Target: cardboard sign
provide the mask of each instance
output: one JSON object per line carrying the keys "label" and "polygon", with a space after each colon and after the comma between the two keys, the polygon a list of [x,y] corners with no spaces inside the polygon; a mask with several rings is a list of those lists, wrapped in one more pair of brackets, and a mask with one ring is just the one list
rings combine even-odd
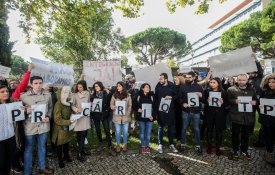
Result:
{"label": "cardboard sign", "polygon": [[117,107],[115,111],[115,114],[118,115],[125,115],[126,113],[126,101],[116,101],[115,104],[116,108]]}
{"label": "cardboard sign", "polygon": [[188,101],[189,108],[190,107],[199,107],[199,98],[197,94],[195,93],[197,92],[190,92],[192,93],[187,93]]}
{"label": "cardboard sign", "polygon": [[84,79],[86,80],[88,86],[91,88],[95,81],[100,81],[106,86],[112,86],[116,84],[117,82],[122,80],[122,74],[120,70],[121,66],[121,62],[119,61],[90,61],[84,60],[83,63],[83,72],[85,75]]}
{"label": "cardboard sign", "polygon": [[104,100],[96,98],[93,100],[92,108],[92,112],[102,112],[102,101]]}
{"label": "cardboard sign", "polygon": [[251,105],[252,97],[250,96],[238,96],[238,100],[242,101],[238,104],[238,111],[241,112],[253,112],[252,103]]}
{"label": "cardboard sign", "polygon": [[7,111],[8,118],[15,122],[25,120],[24,110],[22,109],[21,109],[23,105],[21,101],[19,102],[17,102],[5,104]]}
{"label": "cardboard sign", "polygon": [[39,104],[37,105],[31,105],[32,112],[31,115],[31,123],[35,123],[43,121],[41,120],[44,119],[46,114],[46,104]]}
{"label": "cardboard sign", "polygon": [[260,108],[260,113],[263,114],[271,116],[274,116],[275,118],[275,99],[270,99],[260,98],[260,105],[264,107],[262,108]]}
{"label": "cardboard sign", "polygon": [[221,103],[219,99],[221,99],[221,92],[214,92],[210,91],[209,93],[210,103],[209,101],[209,106],[220,107],[221,107]]}
{"label": "cardboard sign", "polygon": [[9,78],[9,74],[11,70],[11,68],[3,66],[0,65],[0,76],[4,77],[5,78]]}
{"label": "cardboard sign", "polygon": [[41,76],[43,79],[43,83],[46,84],[50,83],[51,84],[56,87],[71,86],[74,84],[74,74],[73,65],[67,65],[54,63],[38,59],[34,58],[31,58],[32,63],[34,66],[34,67],[31,72],[31,77],[34,76]]}
{"label": "cardboard sign", "polygon": [[143,109],[142,114],[142,118],[150,118],[152,115],[152,104],[142,104],[142,111]]}
{"label": "cardboard sign", "polygon": [[171,102],[171,100],[166,100],[165,98],[161,98],[161,101],[159,107],[159,111],[161,111],[167,113],[168,113],[170,108]]}
{"label": "cardboard sign", "polygon": [[81,108],[83,109],[81,113],[81,116],[87,117],[90,116],[91,103],[81,103]]}

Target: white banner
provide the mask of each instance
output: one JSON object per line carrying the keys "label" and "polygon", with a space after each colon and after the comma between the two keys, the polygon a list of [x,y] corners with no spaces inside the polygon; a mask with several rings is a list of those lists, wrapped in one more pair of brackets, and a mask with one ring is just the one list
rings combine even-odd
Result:
{"label": "white banner", "polygon": [[81,103],[82,113],[81,111],[81,116],[85,116],[86,117],[90,116],[91,103]]}
{"label": "white banner", "polygon": [[5,78],[9,78],[9,74],[11,70],[11,68],[3,66],[0,65],[0,76],[4,77]]}
{"label": "white banner", "polygon": [[49,83],[57,87],[68,86],[72,86],[74,83],[74,73],[73,66],[71,65],[67,65],[54,63],[38,59],[34,58],[31,58],[32,63],[34,67],[31,72],[31,77],[34,76],[41,76],[43,79],[43,83],[45,84]]}
{"label": "white banner", "polygon": [[109,86],[113,86],[116,85],[117,82],[122,80],[122,74],[120,69],[121,67],[121,62],[119,61],[90,61],[84,60],[83,63],[83,72],[85,75],[84,79],[86,80],[88,87],[92,87],[93,83],[94,83],[97,81],[101,81],[104,85],[105,87]]}
{"label": "white banner", "polygon": [[197,92],[193,92],[191,93],[187,93],[188,101],[189,108],[190,107],[198,107],[199,105],[199,98],[197,94],[195,93]]}
{"label": "white banner", "polygon": [[25,120],[24,110],[22,109],[23,105],[21,101],[20,102],[8,103],[4,105],[6,105],[7,113],[9,119],[12,119],[12,121],[16,121],[14,122]]}
{"label": "white banner", "polygon": [[214,92],[210,91],[209,93],[210,103],[209,101],[209,106],[220,107],[221,107],[221,101],[220,103],[221,96],[221,92]]}
{"label": "white banner", "polygon": [[116,101],[115,104],[116,108],[115,113],[117,115],[125,115],[126,113],[126,101]]}
{"label": "white banner", "polygon": [[250,96],[238,96],[238,100],[242,101],[238,104],[238,111],[241,112],[253,112],[252,103],[251,105],[252,97]]}
{"label": "white banner", "polygon": [[275,99],[270,99],[260,98],[260,106],[261,104],[262,108],[260,108],[260,113],[263,114],[273,116],[275,117]]}
{"label": "white banner", "polygon": [[92,108],[92,112],[102,112],[102,101],[104,100],[96,98],[94,100],[93,98]]}
{"label": "white banner", "polygon": [[159,107],[159,111],[163,111],[162,112],[168,113],[170,108],[171,102],[171,100],[166,100],[165,98],[161,98],[161,99]]}
{"label": "white banner", "polygon": [[234,76],[239,75],[237,74],[242,74],[250,72],[257,71],[256,63],[255,62],[251,56],[252,55],[252,51],[251,46],[239,49],[222,54],[210,57],[209,60],[209,64],[211,68],[213,77]]}
{"label": "white banner", "polygon": [[31,105],[32,112],[31,115],[31,122],[34,123],[40,122],[45,118],[46,114],[46,104],[40,104],[36,105]]}
{"label": "white banner", "polygon": [[142,104],[142,111],[143,109],[142,114],[142,118],[148,118],[152,116],[152,104],[144,104],[146,103]]}
{"label": "white banner", "polygon": [[134,70],[133,71],[135,75],[136,81],[140,81],[145,82],[151,85],[151,87],[154,91],[155,87],[159,81],[159,75],[162,73],[167,73],[168,76],[168,80],[173,82],[172,72],[170,67],[165,63],[161,63],[151,66],[140,69]]}

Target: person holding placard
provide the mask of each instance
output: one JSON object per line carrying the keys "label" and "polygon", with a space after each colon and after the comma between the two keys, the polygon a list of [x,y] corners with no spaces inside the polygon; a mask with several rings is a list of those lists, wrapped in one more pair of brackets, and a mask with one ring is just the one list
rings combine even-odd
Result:
{"label": "person holding placard", "polygon": [[[5,106],[1,105],[0,110],[1,116],[0,114],[0,174],[6,175],[10,174],[12,157],[16,148],[16,142],[15,138],[14,127],[12,119],[8,119],[8,115],[2,115],[5,113],[1,113],[1,112],[3,112],[4,107]],[[3,85],[0,85],[0,104],[10,103],[11,102],[9,98],[9,92],[7,86]]]}
{"label": "person holding placard", "polygon": [[[130,95],[127,92],[126,86],[125,86],[124,82],[119,81],[116,85],[116,90],[112,97],[111,101],[110,106],[113,111],[113,121],[115,125],[116,143],[117,144],[116,148],[116,152],[119,153],[122,149],[125,153],[128,149],[127,147],[128,139],[128,132],[129,124],[131,120],[132,100]],[[121,143],[120,139],[122,129],[123,131],[123,146],[121,147],[120,143]]]}
{"label": "person holding placard", "polygon": [[80,114],[83,116],[82,117],[78,119],[74,129],[74,131],[76,131],[78,147],[77,159],[81,162],[84,162],[85,160],[84,156],[88,156],[92,154],[88,151],[85,151],[84,147],[85,143],[85,139],[87,135],[87,131],[91,128],[90,121],[90,109],[86,108],[85,109],[83,108],[84,104],[89,103],[90,103],[90,93],[87,89],[87,84],[85,80],[80,80],[76,85],[75,92],[73,95],[73,102],[71,107],[74,113],[76,114]]}
{"label": "person holding placard", "polygon": [[141,85],[140,90],[137,97],[133,102],[134,106],[133,108],[138,112],[137,116],[137,120],[139,124],[140,132],[140,138],[141,144],[140,153],[150,153],[150,149],[149,147],[151,135],[152,128],[153,126],[153,122],[156,117],[156,113],[154,109],[153,108],[153,101],[154,101],[153,97],[154,95],[152,91],[151,90],[151,86],[147,83],[145,83]]}
{"label": "person holding placard", "polygon": [[92,107],[91,114],[91,119],[93,119],[95,126],[98,140],[99,144],[97,151],[100,152],[103,150],[103,141],[101,131],[100,123],[102,123],[103,127],[106,137],[107,143],[108,141],[109,154],[113,156],[117,155],[116,154],[113,149],[112,144],[110,133],[110,129],[108,117],[109,117],[110,105],[110,101],[107,92],[103,89],[105,89],[102,83],[98,81],[93,84],[93,93],[91,96]]}
{"label": "person holding placard", "polygon": [[[237,82],[235,86],[231,87],[227,90],[229,103],[231,106],[229,112],[230,118],[232,122],[232,137],[233,157],[238,159],[239,155],[238,152],[241,151],[240,154],[244,156],[248,159],[252,159],[248,151],[249,133],[251,128],[255,122],[255,114],[252,108],[257,105],[257,96],[255,90],[248,82],[248,74],[240,74],[237,78]],[[241,136],[241,142],[239,137]]]}
{"label": "person holding placard", "polygon": [[275,74],[269,74],[264,77],[260,85],[261,90],[260,97],[260,104],[259,106],[260,110],[259,121],[262,125],[264,129],[265,141],[266,151],[265,156],[264,158],[266,162],[273,164],[275,164],[275,160],[273,150],[274,150],[275,134]]}
{"label": "person holding placard", "polygon": [[65,167],[64,160],[67,162],[72,162],[72,159],[70,158],[69,151],[69,143],[71,139],[69,128],[69,127],[72,123],[77,122],[74,120],[70,120],[71,113],[71,106],[72,100],[71,87],[69,86],[65,86],[60,89],[56,92],[57,101],[54,108],[54,121],[51,141],[57,146],[56,149],[58,160],[59,165],[60,169]]}
{"label": "person holding placard", "polygon": [[42,77],[38,76],[34,76],[30,78],[31,89],[25,93],[21,95],[20,99],[23,103],[23,105],[27,108],[27,112],[28,119],[25,120],[24,128],[25,132],[25,141],[24,164],[24,175],[28,175],[32,174],[33,147],[34,147],[36,141],[37,141],[38,159],[38,164],[39,172],[45,174],[53,174],[53,170],[46,166],[46,147],[47,135],[50,129],[49,119],[51,118],[53,106],[52,104],[51,95],[45,92],[43,88],[43,81]]}
{"label": "person holding placard", "polygon": [[185,84],[181,86],[179,93],[179,98],[180,102],[182,105],[183,109],[182,113],[183,129],[182,127],[181,142],[180,151],[183,152],[185,151],[186,139],[186,131],[188,127],[191,120],[192,120],[194,132],[195,132],[195,151],[196,151],[198,155],[202,155],[202,151],[200,145],[200,114],[202,109],[201,108],[201,103],[204,99],[203,94],[203,90],[202,86],[198,84],[195,80],[195,73],[193,72],[188,72],[185,78]]}
{"label": "person holding placard", "polygon": [[175,109],[174,102],[177,97],[176,96],[175,87],[173,83],[169,81],[168,80],[168,75],[165,73],[161,73],[159,77],[159,83],[156,85],[155,90],[154,102],[154,106],[158,111],[157,110],[158,131],[158,142],[159,146],[158,151],[159,153],[163,153],[163,131],[165,126],[168,126],[168,130],[169,148],[172,152],[176,153],[179,151],[175,148],[173,138],[174,140],[174,135],[175,115]]}
{"label": "person holding placard", "polygon": [[226,91],[223,90],[222,86],[221,81],[219,78],[215,77],[215,78],[210,79],[209,86],[209,88],[204,91],[205,100],[205,104],[204,113],[206,118],[207,134],[207,154],[212,154],[212,144],[213,130],[215,127],[215,132],[216,136],[215,140],[216,146],[216,155],[219,156],[222,154],[220,147],[222,143],[222,133],[225,127],[226,121],[226,109],[225,109],[228,105],[228,101]]}

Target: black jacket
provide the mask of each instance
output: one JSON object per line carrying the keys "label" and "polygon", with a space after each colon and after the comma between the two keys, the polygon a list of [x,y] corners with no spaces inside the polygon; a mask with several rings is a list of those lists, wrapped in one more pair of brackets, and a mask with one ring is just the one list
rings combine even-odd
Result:
{"label": "black jacket", "polygon": [[95,120],[104,120],[108,118],[108,116],[110,109],[110,98],[106,91],[104,89],[103,93],[102,98],[99,97],[96,93],[95,91],[91,96],[91,101],[92,103],[95,98],[104,99],[102,101],[102,112],[91,112],[91,117]]}

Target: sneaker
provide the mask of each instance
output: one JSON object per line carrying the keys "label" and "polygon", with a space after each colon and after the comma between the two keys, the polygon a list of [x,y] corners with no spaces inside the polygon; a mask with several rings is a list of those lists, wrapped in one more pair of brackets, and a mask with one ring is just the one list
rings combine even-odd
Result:
{"label": "sneaker", "polygon": [[40,169],[39,172],[41,174],[49,175],[53,175],[54,173],[54,171],[50,169],[46,168],[44,169]]}
{"label": "sneaker", "polygon": [[13,168],[10,170],[16,174],[19,174],[23,172],[23,167],[22,166],[18,166],[20,167]]}
{"label": "sneaker", "polygon": [[123,152],[127,152],[128,150],[127,144],[123,145],[123,149],[122,147]]}
{"label": "sneaker", "polygon": [[140,147],[140,152],[141,154],[145,153],[145,147]]}
{"label": "sneaker", "polygon": [[80,153],[84,156],[91,156],[91,152],[87,151],[83,151]]}
{"label": "sneaker", "polygon": [[200,146],[196,146],[195,149],[195,150],[197,154],[198,155],[202,155],[202,151]]}
{"label": "sneaker", "polygon": [[174,153],[178,153],[178,151],[172,143],[169,147],[170,150]]}
{"label": "sneaker", "polygon": [[237,151],[234,151],[232,154],[232,158],[237,159],[239,158],[239,155]]}
{"label": "sneaker", "polygon": [[264,156],[264,160],[268,163],[273,164],[275,163],[274,154],[273,153],[265,152]]}
{"label": "sneaker", "polygon": [[217,147],[216,145],[216,154],[217,156],[221,156],[223,153],[218,145]]}
{"label": "sneaker", "polygon": [[112,156],[116,156],[116,153],[113,149],[113,147],[110,147],[109,150],[109,154]]}
{"label": "sneaker", "polygon": [[158,146],[160,147],[156,150],[161,154],[163,153],[163,146],[161,145]]}
{"label": "sneaker", "polygon": [[146,153],[150,154],[151,152],[150,147],[145,147],[145,153]]}
{"label": "sneaker", "polygon": [[185,150],[185,146],[181,144],[179,149],[180,150],[178,151],[183,153]]}
{"label": "sneaker", "polygon": [[241,152],[241,155],[245,157],[246,159],[250,160],[251,159],[251,155],[246,151],[247,152]]}

